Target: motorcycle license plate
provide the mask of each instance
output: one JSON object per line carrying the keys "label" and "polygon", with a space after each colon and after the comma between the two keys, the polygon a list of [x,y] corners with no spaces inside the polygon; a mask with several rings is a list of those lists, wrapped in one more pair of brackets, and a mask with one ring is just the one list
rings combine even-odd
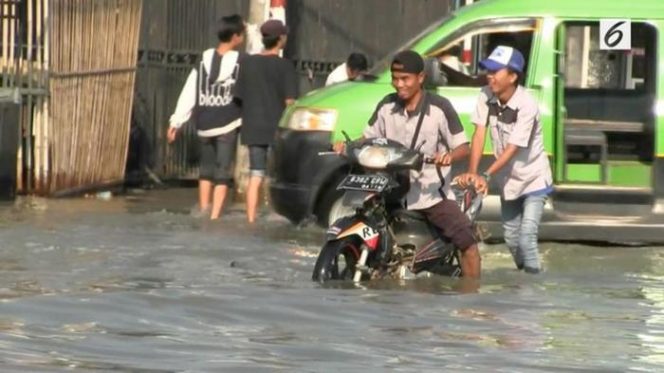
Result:
{"label": "motorcycle license plate", "polygon": [[380,193],[387,187],[389,180],[387,177],[380,175],[347,175],[337,188],[338,189],[363,191]]}

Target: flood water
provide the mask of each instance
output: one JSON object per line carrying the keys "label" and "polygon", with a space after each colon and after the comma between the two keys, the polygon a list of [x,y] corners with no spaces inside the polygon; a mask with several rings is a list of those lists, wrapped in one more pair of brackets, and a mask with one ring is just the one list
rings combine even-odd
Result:
{"label": "flood water", "polygon": [[309,279],[324,232],[315,226],[299,230],[275,214],[264,213],[256,227],[246,227],[242,207],[232,207],[219,223],[194,218],[188,213],[196,198],[194,189],[170,189],[110,198],[50,200],[23,197],[15,203],[0,205],[0,372],[111,371],[144,372],[294,371],[313,372],[361,371],[486,371],[509,372],[568,371],[664,372],[664,247],[607,247],[552,243],[541,244],[545,273],[534,276],[515,271],[504,245],[483,245],[483,281],[478,293],[459,294],[456,281],[442,278],[423,278],[400,283],[384,281],[356,286],[320,286]]}

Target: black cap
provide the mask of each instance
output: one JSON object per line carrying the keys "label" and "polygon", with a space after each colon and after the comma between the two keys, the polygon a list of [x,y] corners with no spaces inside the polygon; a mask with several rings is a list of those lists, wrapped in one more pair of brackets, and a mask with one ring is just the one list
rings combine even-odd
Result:
{"label": "black cap", "polygon": [[261,31],[262,36],[266,37],[271,36],[279,36],[288,34],[288,28],[284,23],[279,20],[275,19],[270,19],[262,24],[260,28],[260,33]]}
{"label": "black cap", "polygon": [[424,61],[422,57],[416,52],[410,50],[406,50],[396,54],[392,61],[391,68],[392,71],[408,73],[418,74],[424,71]]}

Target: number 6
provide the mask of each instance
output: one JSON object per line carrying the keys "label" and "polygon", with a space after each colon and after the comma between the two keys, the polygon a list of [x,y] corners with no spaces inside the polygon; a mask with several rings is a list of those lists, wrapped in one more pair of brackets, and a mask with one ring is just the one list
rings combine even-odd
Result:
{"label": "number 6", "polygon": [[[606,45],[612,48],[619,44],[622,41],[623,37],[623,32],[617,28],[626,23],[624,21],[620,21],[612,26],[605,35],[604,37],[604,41]],[[611,39],[614,35],[617,36],[613,42],[611,42]]]}

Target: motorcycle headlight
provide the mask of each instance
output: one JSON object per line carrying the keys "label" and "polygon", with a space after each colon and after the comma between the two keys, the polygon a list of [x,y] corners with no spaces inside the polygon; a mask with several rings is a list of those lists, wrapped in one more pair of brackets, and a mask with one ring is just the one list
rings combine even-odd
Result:
{"label": "motorcycle headlight", "polygon": [[367,168],[376,169],[383,169],[393,160],[397,159],[400,156],[391,149],[387,148],[378,146],[368,146],[361,149],[360,150],[357,156],[358,161],[360,165]]}
{"label": "motorcycle headlight", "polygon": [[333,131],[337,118],[337,114],[336,110],[327,109],[297,108],[292,113],[286,125],[287,128],[300,131]]}

